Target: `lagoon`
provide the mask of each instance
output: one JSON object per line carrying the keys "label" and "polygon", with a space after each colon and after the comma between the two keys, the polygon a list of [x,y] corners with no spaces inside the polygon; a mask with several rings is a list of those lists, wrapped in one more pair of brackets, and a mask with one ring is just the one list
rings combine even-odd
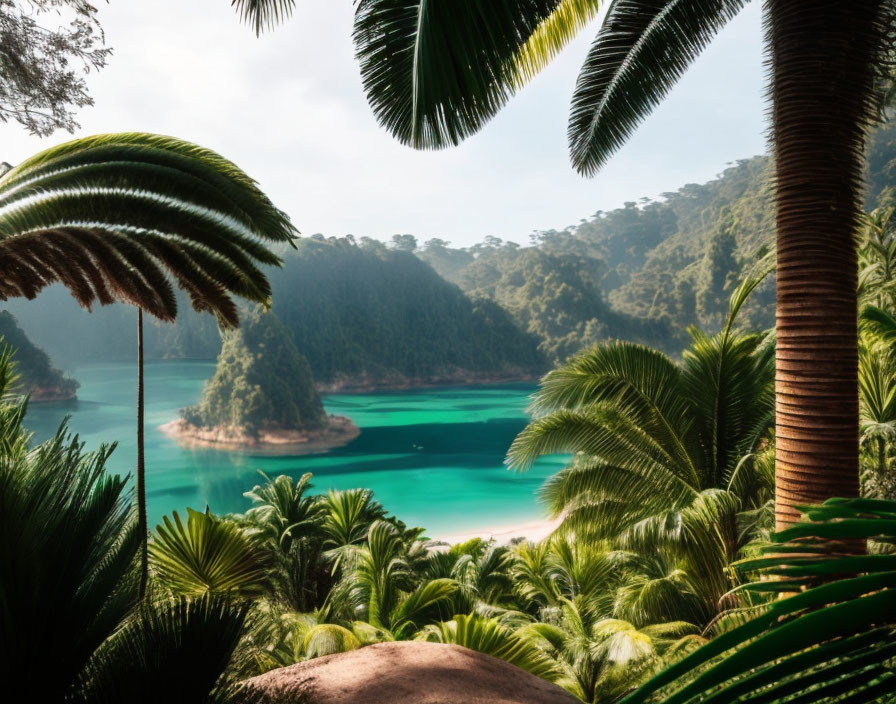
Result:
{"label": "lagoon", "polygon": [[[184,448],[157,429],[160,425],[177,417],[180,408],[198,401],[203,384],[214,372],[214,362],[156,361],[146,365],[146,432],[147,496],[150,525],[155,525],[164,514],[189,507],[223,513],[245,511],[251,504],[241,495],[260,481],[259,470],[269,475],[313,473],[315,491],[369,487],[386,509],[410,525],[425,526],[432,537],[536,521],[546,516],[536,497],[544,480],[563,466],[564,457],[547,457],[526,473],[509,472],[503,465],[504,452],[527,421],[525,410],[535,385],[522,383],[324,396],[327,412],[350,417],[361,429],[361,436],[343,447],[312,455],[282,456],[196,447]],[[39,441],[52,435],[66,414],[71,428],[92,449],[104,442],[119,442],[108,466],[117,473],[131,473],[135,465],[135,424],[136,366],[132,364],[105,364],[80,367],[72,373],[81,383],[77,402],[31,404],[25,423]]]}

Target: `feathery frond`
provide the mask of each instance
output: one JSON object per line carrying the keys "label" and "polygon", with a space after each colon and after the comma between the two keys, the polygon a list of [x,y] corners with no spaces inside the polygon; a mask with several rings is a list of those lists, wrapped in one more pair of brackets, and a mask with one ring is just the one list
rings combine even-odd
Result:
{"label": "feathery frond", "polygon": [[242,22],[250,25],[257,36],[266,30],[271,29],[290,18],[295,8],[295,0],[231,0],[231,4],[238,13]]}
{"label": "feathery frond", "polygon": [[585,175],[593,175],[628,138],[643,118],[656,107],[710,41],[746,4],[747,0],[614,0],[581,70],[573,96],[568,131],[571,159],[576,169]]}
{"label": "feathery frond", "polygon": [[212,312],[223,326],[236,325],[238,316],[232,295],[269,305],[271,290],[261,265],[278,265],[280,260],[265,243],[291,243],[296,233],[287,216],[273,205],[253,181],[235,165],[210,150],[174,138],[141,133],[121,133],[82,138],[43,151],[0,176],[0,300],[21,296],[33,299],[46,285],[60,281],[83,307],[120,301],[131,303],[162,320],[172,321],[178,313],[172,281],[187,292],[195,310]]}
{"label": "feathery frond", "polygon": [[[457,144],[481,128],[510,99],[522,76],[517,61],[520,53],[540,27],[563,4],[563,0],[491,0],[487,2],[444,2],[440,0],[359,0],[356,7],[354,40],[365,92],[378,121],[400,141],[416,148],[436,149]],[[537,40],[542,45],[562,40],[558,28]],[[534,48],[528,50],[533,57]]]}

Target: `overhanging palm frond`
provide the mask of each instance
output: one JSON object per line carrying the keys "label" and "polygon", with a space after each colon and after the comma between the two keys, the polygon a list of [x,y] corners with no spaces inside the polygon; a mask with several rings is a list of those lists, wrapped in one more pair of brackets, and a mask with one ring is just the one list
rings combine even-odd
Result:
{"label": "overhanging palm frond", "polygon": [[0,176],[0,300],[20,296],[32,298],[49,283],[62,282],[83,307],[120,301],[131,303],[168,322],[176,317],[177,306],[169,276],[189,294],[194,309],[214,313],[222,325],[236,325],[238,316],[232,295],[268,304],[271,288],[259,265],[279,264],[280,258],[269,250],[265,242],[291,242],[296,232],[286,216],[262,193],[255,182],[231,162],[210,150],[170,137],[140,133],[120,133],[78,139],[43,151]]}
{"label": "overhanging palm frond", "polygon": [[[808,520],[776,535],[776,544],[764,550],[771,555],[748,562],[744,567],[758,569],[763,575],[775,577],[747,585],[745,589],[756,592],[792,592],[810,585],[806,591],[770,603],[765,613],[718,637],[652,679],[622,702],[629,704],[660,700],[665,704],[792,701],[884,701],[896,691],[896,672],[891,665],[896,654],[896,557],[890,554],[831,556],[831,542],[870,538],[891,544],[896,543],[896,501],[831,499],[820,506],[804,508]],[[818,580],[831,580],[816,586]]]}
{"label": "overhanging palm frond", "polygon": [[355,14],[354,41],[368,100],[379,122],[402,142],[417,148],[435,149],[457,144],[481,128],[508,101],[521,77],[516,58],[539,27],[563,4],[562,0],[491,0],[487,2],[445,2],[441,0],[359,0]]}
{"label": "overhanging palm frond", "polygon": [[748,0],[614,0],[581,70],[573,96],[568,132],[571,159],[575,168],[584,174],[593,175],[628,138],[642,119],[657,105],[717,32],[743,8]]}
{"label": "overhanging palm frond", "polygon": [[598,15],[602,3],[597,0],[561,0],[549,17],[538,26],[520,50],[516,62],[520,76],[519,88],[546,67],[572,39]]}
{"label": "overhanging palm frond", "polygon": [[295,8],[295,0],[231,0],[231,4],[239,14],[241,21],[251,26],[258,36],[265,30],[270,29],[288,19],[292,14]]}

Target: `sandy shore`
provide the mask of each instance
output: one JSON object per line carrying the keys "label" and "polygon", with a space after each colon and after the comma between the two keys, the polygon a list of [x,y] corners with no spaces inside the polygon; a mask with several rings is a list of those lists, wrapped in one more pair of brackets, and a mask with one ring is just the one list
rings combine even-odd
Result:
{"label": "sandy shore", "polygon": [[354,439],[360,434],[360,430],[348,417],[330,415],[326,427],[314,430],[294,430],[274,429],[262,430],[253,435],[229,428],[201,428],[191,424],[183,419],[175,419],[158,427],[161,431],[181,444],[190,447],[209,447],[225,449],[250,450],[264,454],[293,455],[314,453],[342,446]]}
{"label": "sandy shore", "polygon": [[523,538],[536,542],[545,538],[558,527],[562,518],[550,520],[538,520],[512,525],[494,526],[452,534],[444,534],[432,535],[433,539],[453,544],[467,541],[477,537],[485,539],[492,539],[501,544],[507,544],[515,538]]}

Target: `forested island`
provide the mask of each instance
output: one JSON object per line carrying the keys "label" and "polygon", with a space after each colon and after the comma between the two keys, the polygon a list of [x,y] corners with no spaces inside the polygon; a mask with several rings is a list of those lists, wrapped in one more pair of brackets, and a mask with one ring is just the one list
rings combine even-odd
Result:
{"label": "forested island", "polygon": [[65,401],[74,399],[79,385],[77,381],[67,376],[53,365],[48,355],[29,340],[13,315],[6,311],[0,311],[0,341],[14,350],[14,358],[19,377],[18,383],[14,388],[17,392],[28,395],[32,402],[53,401]]}
{"label": "forested island", "polygon": [[295,345],[289,332],[273,313],[255,309],[245,316],[240,328],[226,333],[213,377],[205,384],[200,403],[182,410],[182,417],[162,426],[163,431],[184,443],[229,447],[249,447],[287,452],[291,454],[321,450],[345,444],[358,435],[359,429],[347,418],[328,415],[315,388],[308,362]]}

